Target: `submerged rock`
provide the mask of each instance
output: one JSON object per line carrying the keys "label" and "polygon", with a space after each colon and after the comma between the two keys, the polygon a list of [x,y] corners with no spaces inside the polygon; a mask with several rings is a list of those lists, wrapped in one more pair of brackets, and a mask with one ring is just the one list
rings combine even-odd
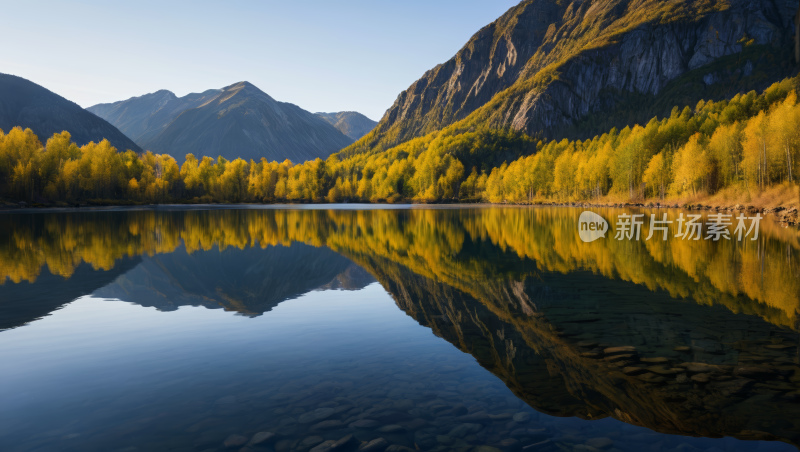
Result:
{"label": "submerged rock", "polygon": [[417,452],[413,449],[400,445],[395,444],[388,447],[385,452]]}
{"label": "submerged rock", "polygon": [[379,426],[381,424],[377,421],[368,419],[362,419],[349,424],[349,428],[364,429],[371,429]]}
{"label": "submerged rock", "polygon": [[604,349],[603,352],[607,355],[611,354],[628,353],[636,352],[636,347],[632,346],[620,346],[616,347],[612,347]]}
{"label": "submerged rock", "polygon": [[327,440],[314,447],[309,451],[312,452],[325,452],[329,451],[336,442],[335,440]]}
{"label": "submerged rock", "polygon": [[513,415],[513,420],[518,423],[526,423],[530,421],[531,417],[529,413],[524,412],[520,412]]}
{"label": "submerged rock", "polygon": [[693,375],[691,378],[692,381],[699,383],[707,383],[709,380],[709,375],[705,373],[700,373]]}
{"label": "submerged rock", "polygon": [[327,420],[314,425],[309,429],[314,430],[322,430],[337,429],[344,428],[345,424],[341,421],[337,420]]}
{"label": "submerged rock", "polygon": [[335,409],[327,407],[323,408],[319,408],[311,412],[305,413],[298,418],[298,422],[303,423],[311,423],[315,421],[322,420],[336,413]]}
{"label": "submerged rock", "polygon": [[382,427],[377,430],[378,432],[387,433],[397,433],[402,432],[406,430],[405,427],[395,424],[391,424]]}
{"label": "submerged rock", "polygon": [[224,447],[231,449],[232,448],[240,447],[244,445],[248,442],[248,438],[241,435],[233,434],[228,437],[223,443]]}
{"label": "submerged rock", "polygon": [[384,452],[389,445],[385,439],[381,438],[378,438],[371,441],[362,447],[357,450],[360,452]]}
{"label": "submerged rock", "polygon": [[338,440],[332,445],[331,449],[341,450],[355,443],[354,434],[349,434]]}
{"label": "submerged rock", "polygon": [[310,436],[303,439],[300,444],[303,446],[310,447],[315,446],[323,442],[324,440],[322,437],[318,436]]}
{"label": "submerged rock", "polygon": [[471,433],[475,433],[481,430],[482,426],[479,424],[467,423],[454,427],[447,435],[457,438],[463,438]]}
{"label": "submerged rock", "polygon": [[490,446],[486,445],[481,445],[473,448],[470,452],[502,452],[501,450],[495,447]]}
{"label": "submerged rock", "polygon": [[607,437],[599,437],[597,438],[593,438],[586,441],[585,444],[592,447],[599,449],[606,449],[611,447],[614,443],[614,441]]}
{"label": "submerged rock", "polygon": [[461,416],[456,417],[455,420],[459,422],[469,422],[467,423],[475,422],[486,421],[490,420],[489,416],[486,411],[478,412]]}
{"label": "submerged rock", "polygon": [[423,448],[430,448],[436,444],[436,436],[429,432],[419,430],[414,433],[414,442],[418,447]]}
{"label": "submerged rock", "polygon": [[257,445],[268,442],[275,437],[275,434],[271,432],[259,432],[254,435],[250,441],[248,445]]}

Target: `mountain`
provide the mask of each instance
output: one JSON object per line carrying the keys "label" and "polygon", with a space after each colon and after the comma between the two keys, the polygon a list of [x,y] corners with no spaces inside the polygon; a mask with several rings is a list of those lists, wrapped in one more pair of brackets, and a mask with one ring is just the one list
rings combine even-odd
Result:
{"label": "mountain", "polygon": [[607,116],[632,105],[627,99],[632,95],[642,96],[636,101],[645,111],[633,117],[648,119],[649,107],[662,100],[668,109],[681,103],[657,97],[663,93],[692,93],[693,105],[701,98],[733,96],[736,92],[762,88],[795,72],[792,18],[799,7],[797,0],[678,0],[667,2],[656,0],[607,0],[560,2],[545,0],[525,0],[476,33],[454,57],[430,70],[400,94],[373,131],[343,153],[347,155],[379,147],[386,148],[462,121],[463,130],[472,127],[509,128],[554,139],[591,113]]}
{"label": "mountain", "polygon": [[241,82],[218,90],[212,90],[179,98],[169,91],[162,91],[112,104],[103,104],[90,107],[92,111],[124,130],[144,148],[157,153],[167,153],[179,159],[189,153],[216,158],[220,155],[230,160],[240,157],[246,160],[265,158],[278,161],[289,159],[297,163],[327,156],[354,142],[324,119],[289,103],[279,102],[248,82]]}
{"label": "mountain", "polygon": [[357,112],[347,111],[346,112],[328,113],[318,112],[316,114],[338,129],[341,132],[349,137],[353,140],[358,140],[372,130],[378,123]]}
{"label": "mountain", "polygon": [[30,128],[43,142],[55,133],[66,131],[70,132],[73,141],[79,145],[83,145],[91,141],[98,142],[105,138],[119,150],[142,151],[135,143],[107,121],[85,110],[78,105],[30,81],[16,76],[0,73],[0,129],[7,132],[14,127]]}
{"label": "mountain", "polygon": [[201,93],[192,93],[180,98],[170,91],[163,90],[126,100],[108,104],[99,104],[86,109],[115,125],[126,135],[136,142],[143,144],[154,138],[168,126],[172,120],[185,110],[198,107],[219,95],[223,91],[214,88]]}

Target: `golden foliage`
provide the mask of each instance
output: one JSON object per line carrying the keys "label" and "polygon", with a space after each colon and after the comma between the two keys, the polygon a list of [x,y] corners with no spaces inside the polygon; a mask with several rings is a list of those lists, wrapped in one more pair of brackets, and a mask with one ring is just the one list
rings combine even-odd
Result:
{"label": "golden foliage", "polygon": [[[488,298],[486,281],[524,278],[532,272],[572,272],[585,271],[671,293],[673,297],[710,305],[721,304],[736,312],[755,313],[776,324],[794,327],[800,305],[800,238],[795,231],[764,220],[757,241],[662,240],[658,232],[652,240],[620,241],[609,239],[585,244],[578,239],[577,210],[562,208],[479,208],[452,210],[235,210],[164,212],[85,213],[0,216],[0,282],[35,281],[45,265],[54,274],[70,277],[79,264],[86,262],[96,269],[109,270],[121,257],[175,252],[182,243],[187,251],[278,245],[290,246],[294,242],[326,246],[358,262],[380,263],[381,258],[402,265],[418,274],[463,290],[480,299]],[[625,210],[607,209],[598,212],[610,220]],[[641,237],[647,237],[649,231],[645,227]]]}

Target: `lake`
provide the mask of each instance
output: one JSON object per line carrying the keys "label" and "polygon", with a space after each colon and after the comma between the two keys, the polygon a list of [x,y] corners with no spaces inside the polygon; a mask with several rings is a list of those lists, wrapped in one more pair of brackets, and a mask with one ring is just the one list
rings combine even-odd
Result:
{"label": "lake", "polygon": [[[724,229],[729,237],[705,238],[715,212],[608,208],[590,209],[609,224],[608,233],[584,242],[580,224],[583,208],[556,207],[392,206],[170,207],[0,214],[0,448],[4,451],[190,451],[349,452],[764,451],[795,451],[800,443],[800,233],[765,218],[737,238],[737,211]],[[693,213],[705,224],[698,239],[676,235]],[[626,219],[643,220],[640,237],[625,231]],[[667,221],[663,235],[650,216]]]}

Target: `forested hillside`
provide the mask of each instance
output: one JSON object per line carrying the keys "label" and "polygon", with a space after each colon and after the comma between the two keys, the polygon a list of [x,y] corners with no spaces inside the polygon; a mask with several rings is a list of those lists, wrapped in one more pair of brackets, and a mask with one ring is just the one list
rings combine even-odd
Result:
{"label": "forested hillside", "polygon": [[535,202],[547,199],[565,201],[596,199],[612,194],[628,200],[661,199],[699,193],[712,194],[728,187],[738,187],[754,195],[776,184],[795,183],[800,167],[800,106],[797,93],[800,77],[778,82],[760,94],[753,92],[721,101],[701,101],[694,106],[675,107],[669,117],[654,118],[644,125],[612,130],[588,140],[535,140],[521,131],[486,128],[462,131],[458,124],[381,152],[345,156],[338,154],[300,164],[262,160],[196,158],[193,154],[186,155],[181,164],[169,154],[119,152],[105,140],[78,148],[67,131],[48,138],[44,146],[30,129],[14,128],[0,135],[0,188],[5,198],[43,202],[175,202],[227,202],[412,201],[431,202],[442,201]]}

